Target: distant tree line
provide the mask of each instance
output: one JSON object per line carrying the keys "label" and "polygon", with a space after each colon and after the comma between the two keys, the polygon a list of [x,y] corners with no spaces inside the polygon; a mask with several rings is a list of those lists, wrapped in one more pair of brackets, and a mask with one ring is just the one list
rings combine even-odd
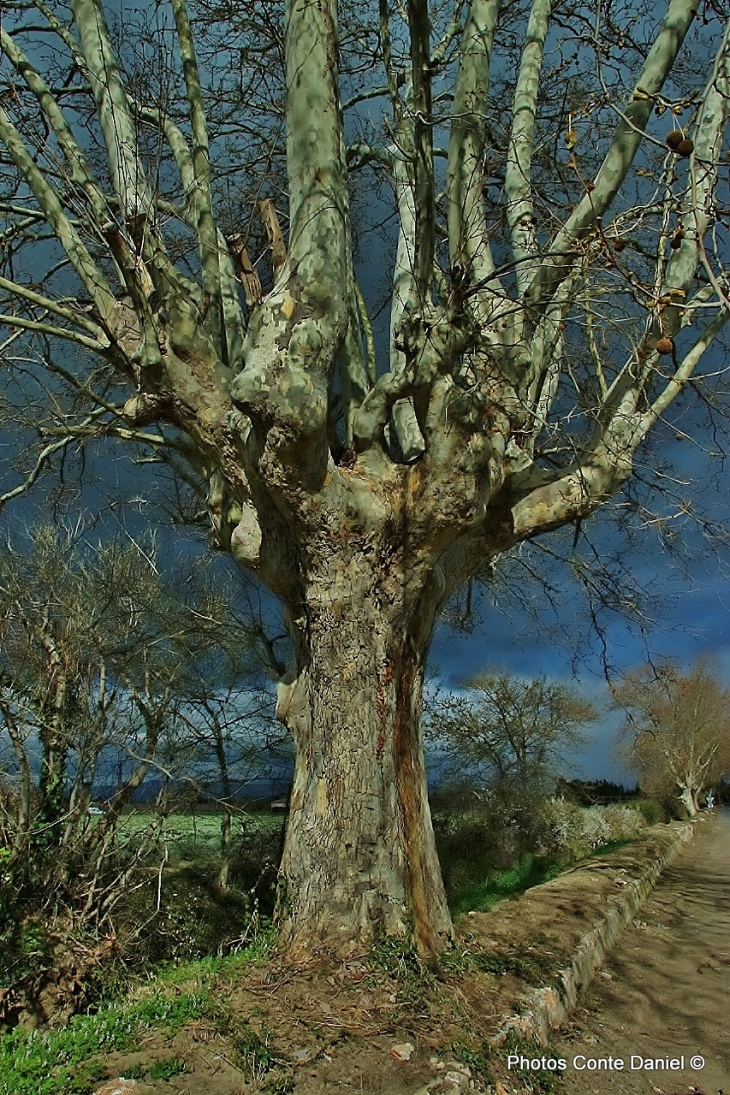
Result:
{"label": "distant tree line", "polygon": [[560,775],[556,782],[555,791],[556,795],[582,806],[603,805],[617,802],[621,802],[638,797],[641,793],[641,788],[637,785],[632,789],[628,789],[622,784],[604,779],[588,781],[580,779],[568,779]]}

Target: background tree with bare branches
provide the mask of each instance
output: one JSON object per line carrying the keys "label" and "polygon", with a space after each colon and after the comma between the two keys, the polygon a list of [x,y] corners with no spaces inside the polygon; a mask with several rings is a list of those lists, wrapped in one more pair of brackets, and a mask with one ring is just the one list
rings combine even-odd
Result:
{"label": "background tree with bare branches", "polygon": [[647,665],[626,676],[614,690],[615,703],[627,713],[620,745],[620,756],[627,768],[637,775],[643,790],[659,798],[678,797],[691,818],[698,813],[702,793],[713,788],[730,769],[730,694],[709,664],[700,663],[685,674],[673,664],[658,668]]}
{"label": "background tree with bare branches", "polygon": [[[219,881],[225,889],[229,871],[232,799],[229,774],[252,770],[259,766],[264,737],[256,738],[250,688],[252,681],[249,635],[238,628],[226,602],[199,581],[184,600],[181,590],[171,592],[156,569],[152,545],[83,545],[75,534],[47,526],[33,529],[31,548],[6,543],[0,565],[0,766],[4,791],[0,808],[0,841],[4,850],[0,873],[0,904],[7,932],[30,914],[63,919],[72,930],[105,927],[159,834],[160,822],[170,807],[163,797],[166,784],[190,787],[196,796],[211,769],[208,751],[214,754],[215,787],[224,804]],[[160,791],[147,797],[156,807],[136,840],[122,834],[126,817],[151,779]],[[206,756],[200,757],[200,740],[206,742]]]}

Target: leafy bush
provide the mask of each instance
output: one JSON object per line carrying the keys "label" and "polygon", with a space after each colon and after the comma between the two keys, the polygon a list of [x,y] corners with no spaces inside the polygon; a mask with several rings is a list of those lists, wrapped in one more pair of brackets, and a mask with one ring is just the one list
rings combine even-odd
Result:
{"label": "leafy bush", "polygon": [[506,896],[512,896],[554,877],[561,868],[602,848],[610,847],[635,839],[647,822],[642,810],[626,805],[594,806],[586,809],[563,799],[546,800],[526,795],[510,802],[495,795],[461,800],[461,809],[455,809],[455,799],[437,798],[433,816],[439,854],[451,909],[456,913],[472,909],[485,910]]}
{"label": "leafy bush", "polygon": [[667,816],[666,811],[662,803],[655,799],[640,799],[631,804],[634,808],[638,809],[648,826],[657,824],[667,821]]}
{"label": "leafy bush", "polygon": [[510,869],[541,848],[549,831],[544,811],[545,801],[537,792],[505,784],[498,792],[476,792],[469,790],[442,792],[433,799],[433,820],[438,852],[447,893],[454,895],[473,883],[481,884],[489,874]]}
{"label": "leafy bush", "polygon": [[543,851],[567,863],[581,858],[606,845],[635,839],[646,822],[640,811],[624,805],[598,806],[583,808],[562,799],[553,799],[545,804],[544,813],[547,824],[543,845]]}

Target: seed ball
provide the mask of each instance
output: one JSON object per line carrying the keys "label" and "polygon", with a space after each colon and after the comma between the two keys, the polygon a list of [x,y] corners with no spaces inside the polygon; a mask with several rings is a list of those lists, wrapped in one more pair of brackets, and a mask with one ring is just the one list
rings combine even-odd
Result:
{"label": "seed ball", "polygon": [[672,353],[674,348],[673,340],[667,336],[663,336],[657,340],[655,348],[656,352],[661,355],[667,355]]}
{"label": "seed ball", "polygon": [[613,250],[617,253],[621,253],[626,247],[625,241],[618,239],[613,242]]}
{"label": "seed ball", "polygon": [[677,152],[678,148],[685,138],[683,132],[680,130],[673,130],[666,136],[666,144],[672,151]]}
{"label": "seed ball", "polygon": [[681,141],[676,150],[676,154],[681,157],[689,157],[694,150],[694,145],[692,139],[686,138]]}

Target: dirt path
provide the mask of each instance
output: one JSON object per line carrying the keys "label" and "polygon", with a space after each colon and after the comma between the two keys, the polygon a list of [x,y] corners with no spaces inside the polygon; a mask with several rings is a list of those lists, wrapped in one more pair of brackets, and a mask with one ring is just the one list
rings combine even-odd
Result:
{"label": "dirt path", "polygon": [[[711,820],[703,821],[701,830],[663,876],[632,927],[622,935],[565,1033],[550,1049],[567,1062],[563,1095],[655,1095],[660,1090],[669,1095],[696,1089],[705,1095],[730,1094],[730,810],[724,810]],[[692,1067],[692,1057],[703,1057],[705,1067]],[[617,1058],[624,1061],[624,1070],[617,1070]]]}

